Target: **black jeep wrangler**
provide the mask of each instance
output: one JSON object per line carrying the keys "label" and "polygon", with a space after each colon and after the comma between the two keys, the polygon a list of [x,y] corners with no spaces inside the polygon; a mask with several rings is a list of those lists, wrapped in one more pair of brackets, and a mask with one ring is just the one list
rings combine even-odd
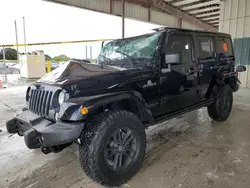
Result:
{"label": "black jeep wrangler", "polygon": [[79,147],[80,162],[81,166],[88,176],[100,184],[107,186],[118,186],[129,180],[141,166],[145,154],[146,142],[145,128],[158,123],[202,107],[207,107],[208,114],[214,121],[225,121],[229,116],[232,108],[233,98],[232,92],[238,91],[238,73],[245,70],[245,66],[235,66],[235,59],[230,35],[221,33],[215,33],[172,28],[158,28],[153,33],[135,37],[111,41],[104,46],[97,60],[97,65],[76,60],[72,60],[56,69],[28,87],[26,97],[27,107],[16,113],[15,118],[7,122],[6,126],[9,133],[17,133],[24,138],[27,147],[31,149],[41,148],[42,153],[59,152],[73,143],[77,143]]}

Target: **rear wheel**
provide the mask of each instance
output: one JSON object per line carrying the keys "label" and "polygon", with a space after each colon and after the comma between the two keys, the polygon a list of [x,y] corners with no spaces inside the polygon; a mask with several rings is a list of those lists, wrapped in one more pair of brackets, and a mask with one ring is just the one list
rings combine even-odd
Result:
{"label": "rear wheel", "polygon": [[207,108],[210,118],[216,121],[224,121],[228,118],[230,114],[232,109],[233,99],[232,88],[227,84],[226,83],[221,89],[218,97],[214,103]]}
{"label": "rear wheel", "polygon": [[146,137],[144,128],[139,118],[132,113],[125,111],[110,111],[99,116],[91,122],[81,136],[81,144],[79,148],[80,156],[80,162],[83,169],[88,176],[97,182],[105,186],[118,186],[128,181],[137,171],[141,165],[144,157],[146,144]]}
{"label": "rear wheel", "polygon": [[16,69],[14,69],[12,73],[15,74],[20,74],[20,71]]}

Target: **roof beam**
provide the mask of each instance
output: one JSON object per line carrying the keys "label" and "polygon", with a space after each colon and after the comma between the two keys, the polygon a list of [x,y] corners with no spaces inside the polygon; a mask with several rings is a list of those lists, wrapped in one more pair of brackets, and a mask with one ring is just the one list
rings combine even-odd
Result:
{"label": "roof beam", "polygon": [[197,18],[200,18],[214,15],[220,14],[220,11],[215,11],[213,12],[212,12],[201,14],[196,15]]}
{"label": "roof beam", "polygon": [[[171,5],[166,3],[165,1],[161,0],[152,0],[150,1],[144,0],[145,2],[145,6],[150,6],[153,8],[155,8],[164,12],[172,15],[178,17],[176,18],[181,18],[181,19],[186,21],[194,25],[196,25],[206,30],[211,31],[217,31],[217,29],[210,25],[205,22],[201,21],[201,20],[196,18],[181,10]],[[138,4],[138,0],[125,0],[132,3]]]}
{"label": "roof beam", "polygon": [[213,16],[215,17],[211,17],[201,18],[201,20],[205,21],[215,19],[220,19],[220,16]]}
{"label": "roof beam", "polygon": [[218,10],[221,8],[218,6],[212,6],[214,7],[210,7],[202,9],[195,10],[188,12],[191,14],[196,14],[204,12],[206,12],[214,10]]}
{"label": "roof beam", "polygon": [[175,6],[180,6],[193,3],[200,1],[201,0],[182,0],[184,1],[179,1],[175,3],[170,4],[172,5]]}
{"label": "roof beam", "polygon": [[211,21],[206,22],[208,23],[212,23],[210,24],[215,23],[219,23],[219,20],[213,20]]}
{"label": "roof beam", "polygon": [[[186,21],[192,24],[209,31],[217,31],[217,28],[213,27],[213,26],[208,24],[181,10],[165,2],[166,1],[170,2],[170,0],[125,0],[126,2],[143,6],[146,8],[151,7],[168,14],[170,14],[176,17],[176,20],[181,19]],[[85,8],[91,10],[107,13],[111,14],[110,13],[103,10],[99,10],[94,8],[84,4],[86,4],[87,3],[81,3],[87,1],[87,2],[91,0],[87,0],[62,0],[44,0],[47,1],[53,2],[55,3],[59,3],[71,6],[73,6],[81,8]],[[98,0],[101,2],[106,2],[103,0]],[[98,6],[98,4],[95,5]]]}
{"label": "roof beam", "polygon": [[221,3],[220,0],[212,0],[214,1],[203,2],[205,3],[200,3],[190,6],[183,7],[182,10],[186,10],[184,11],[194,9],[198,8],[212,5],[216,4],[220,4]]}
{"label": "roof beam", "polygon": [[[152,4],[150,5],[164,12],[167,12],[171,14],[172,15],[187,21],[192,24],[196,25],[206,30],[213,31],[217,31],[217,29],[210,25],[188,14],[183,11],[176,8],[168,4],[161,0],[152,0],[151,2]],[[135,1],[137,0],[132,0]]]}

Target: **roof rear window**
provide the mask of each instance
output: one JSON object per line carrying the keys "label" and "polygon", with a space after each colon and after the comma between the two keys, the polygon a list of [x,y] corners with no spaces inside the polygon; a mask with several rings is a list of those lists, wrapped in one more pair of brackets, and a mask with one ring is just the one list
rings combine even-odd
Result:
{"label": "roof rear window", "polygon": [[226,56],[232,56],[233,54],[231,39],[229,38],[223,37],[219,37],[218,40],[218,54],[221,55],[228,57]]}

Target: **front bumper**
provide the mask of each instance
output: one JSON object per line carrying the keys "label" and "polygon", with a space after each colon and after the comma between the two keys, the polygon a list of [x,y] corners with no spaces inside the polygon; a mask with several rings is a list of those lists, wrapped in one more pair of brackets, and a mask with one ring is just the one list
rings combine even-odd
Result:
{"label": "front bumper", "polygon": [[33,113],[28,110],[24,109],[16,114],[15,118],[12,119],[6,122],[6,128],[9,133],[17,133],[21,136],[23,135],[26,144],[28,148],[32,149],[37,148],[43,148],[47,147],[58,146],[71,143],[78,139],[84,127],[84,123],[73,123],[57,122],[53,122]]}

